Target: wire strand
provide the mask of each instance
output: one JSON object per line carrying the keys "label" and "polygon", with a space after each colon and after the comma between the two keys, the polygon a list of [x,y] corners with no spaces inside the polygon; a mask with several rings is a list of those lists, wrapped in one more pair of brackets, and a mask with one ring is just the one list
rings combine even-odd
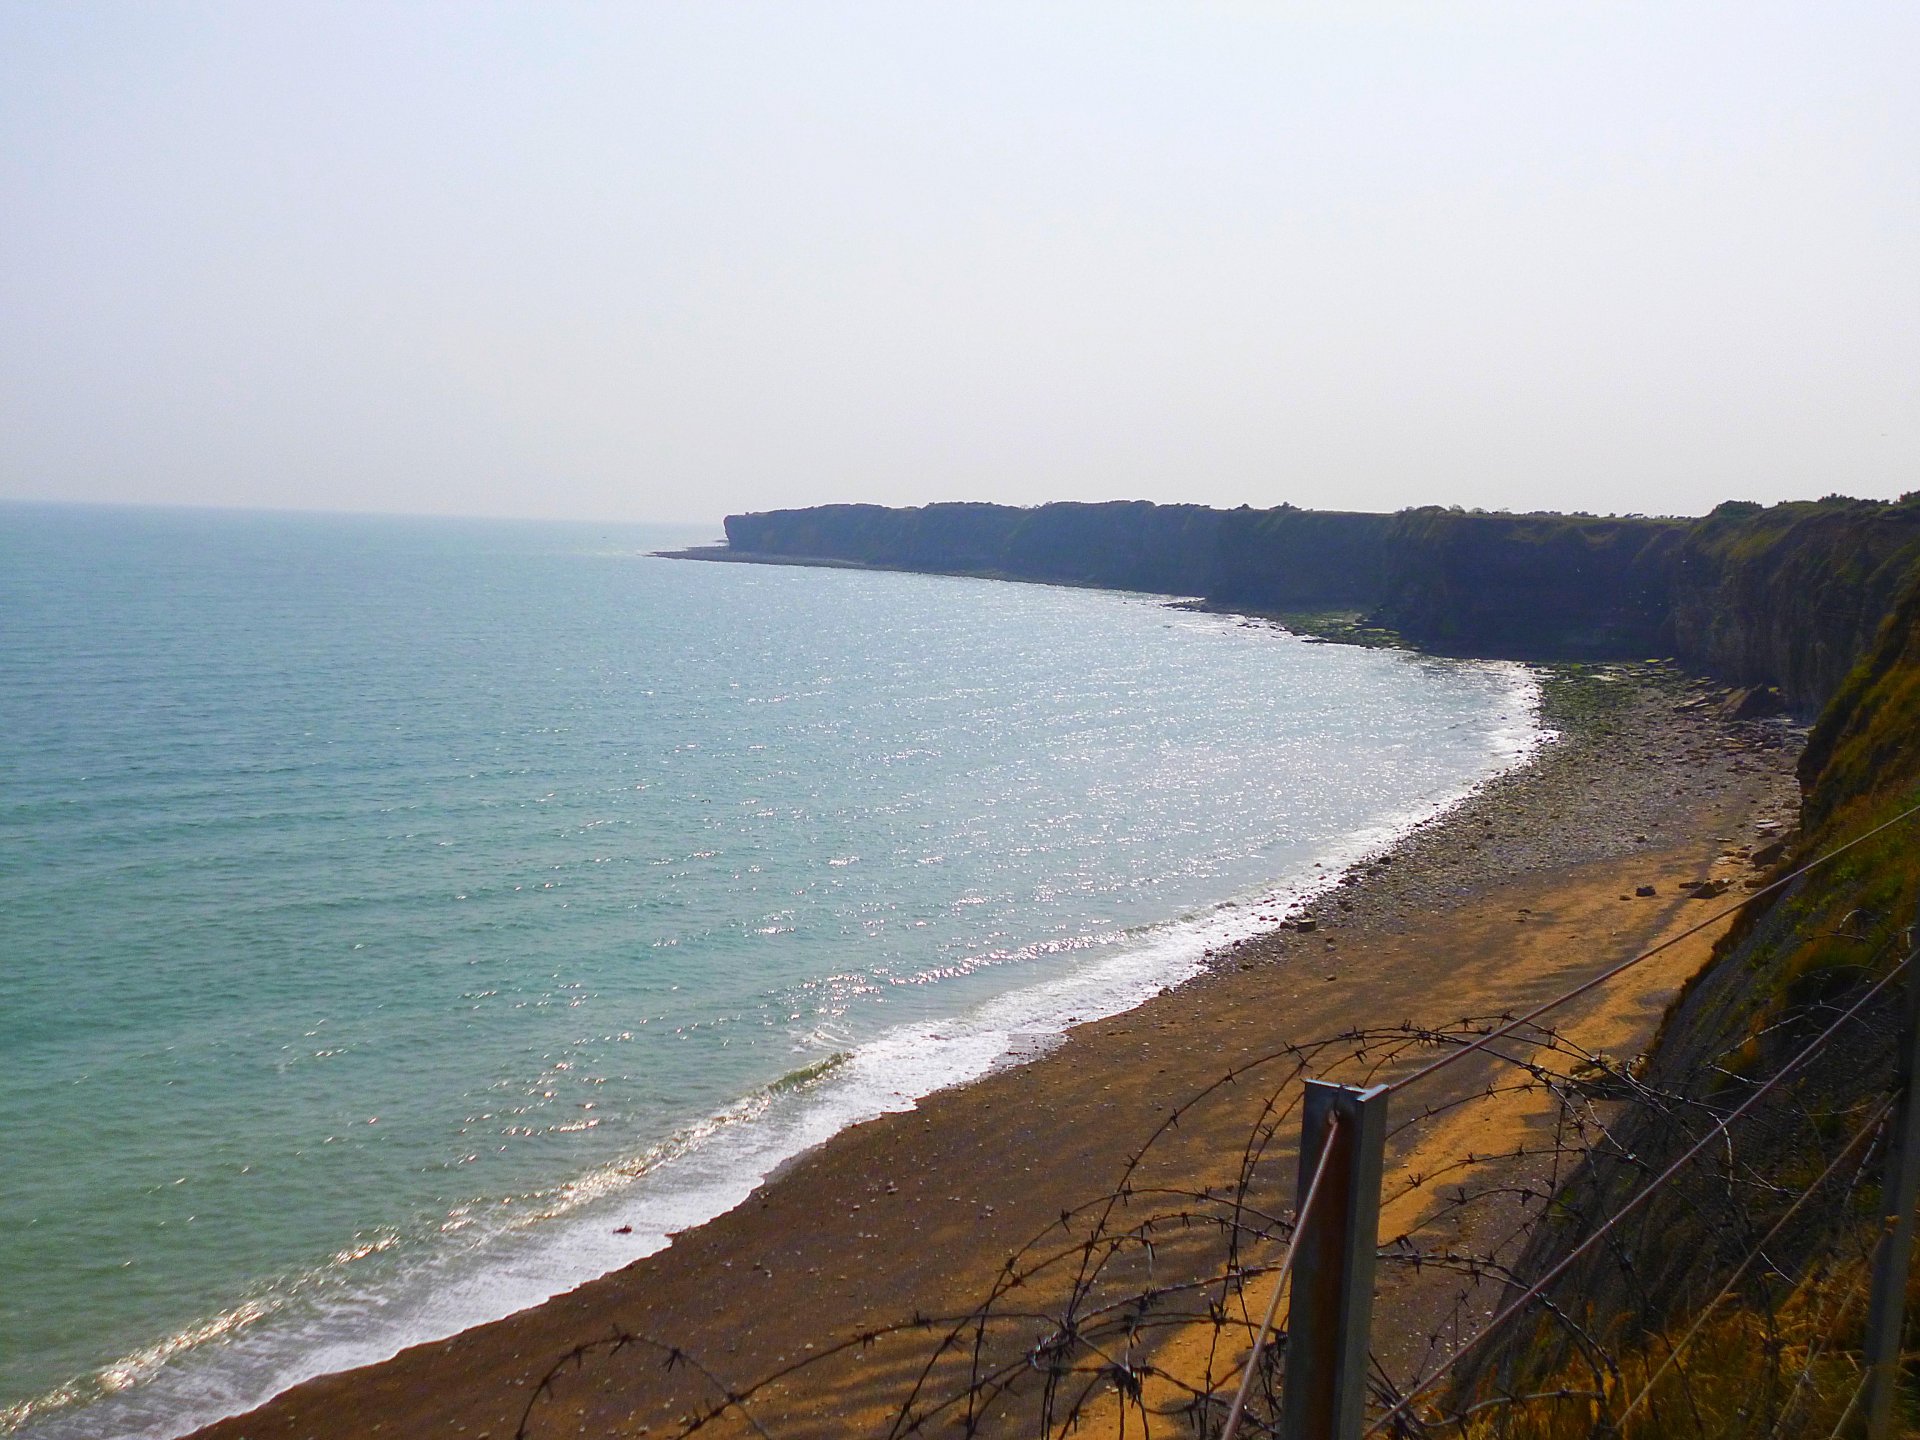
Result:
{"label": "wire strand", "polygon": [[1671,937],[1565,992],[1409,1074],[1388,1083],[1386,1089],[1391,1094],[1431,1076],[1513,1032],[1559,1006],[1582,995],[1741,910],[1745,905],[1802,877],[1876,835],[1920,813],[1919,803],[1777,880]]}
{"label": "wire strand", "polygon": [[1764,1254],[1766,1248],[1801,1208],[1826,1182],[1862,1141],[1870,1136],[1892,1108],[1891,1097],[1881,1100],[1846,1144],[1821,1173],[1794,1201],[1753,1248],[1718,1293],[1702,1308],[1692,1324],[1678,1342],[1670,1346],[1666,1357],[1613,1423],[1622,1424],[1651,1394],[1657,1383],[1678,1360],[1681,1353],[1705,1324],[1722,1301],[1731,1293],[1753,1262]]}
{"label": "wire strand", "polygon": [[1714,1121],[1709,1130],[1590,1234],[1461,1346],[1450,1357],[1421,1380],[1364,1432],[1370,1437],[1401,1414],[1487,1338],[1535,1299],[1705,1148],[1730,1130],[1732,1125],[1816,1053],[1875,996],[1912,965],[1919,951],[1910,953],[1863,994],[1824,1031],[1757,1088],[1734,1111]]}

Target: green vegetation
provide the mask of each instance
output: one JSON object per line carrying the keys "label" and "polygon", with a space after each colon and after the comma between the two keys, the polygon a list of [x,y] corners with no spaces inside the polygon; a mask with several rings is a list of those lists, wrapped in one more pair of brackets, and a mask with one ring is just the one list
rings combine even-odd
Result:
{"label": "green vegetation", "polygon": [[1711,657],[1715,672],[1735,685],[1774,684],[1804,707],[1831,696],[1870,642],[1920,556],[1920,502],[1913,495],[1893,504],[1831,496],[1819,501],[1791,502],[1767,508],[1745,502],[1726,502],[1690,528],[1675,558],[1672,609],[1673,637],[1678,654]]}
{"label": "green vegetation", "polygon": [[1391,628],[1377,624],[1366,612],[1350,609],[1319,609],[1305,610],[1269,609],[1226,604],[1213,600],[1177,602],[1175,607],[1207,613],[1246,616],[1270,622],[1291,633],[1314,640],[1368,648],[1413,649],[1412,642]]}
{"label": "green vegetation", "polygon": [[[1515,1341],[1473,1381],[1481,1393],[1580,1394],[1485,1411],[1478,1433],[1534,1437],[1589,1435],[1604,1414],[1609,1433],[1722,1440],[1754,1434],[1830,1434],[1858,1386],[1867,1256],[1878,1229],[1880,1154],[1865,1147],[1809,1205],[1792,1205],[1895,1088],[1901,1000],[1898,984],[1877,995],[1846,1032],[1760,1107],[1712,1162],[1702,1158],[1624,1227],[1606,1255],[1590,1255],[1554,1288],[1555,1302],[1587,1338],[1575,1345],[1562,1324],[1545,1322]],[[1820,718],[1803,757],[1803,838],[1779,874],[1852,843],[1844,855],[1748,906],[1711,961],[1671,1008],[1644,1072],[1660,1103],[1627,1110],[1617,1124],[1618,1150],[1583,1167],[1556,1199],[1557,1220],[1536,1242],[1523,1270],[1542,1272],[1702,1132],[1702,1116],[1725,1112],[1773,1074],[1906,957],[1920,894],[1920,818],[1897,818],[1920,803],[1920,580],[1910,584],[1867,655]],[[1920,1287],[1910,1286],[1907,1349],[1920,1350]],[[1739,1270],[1764,1233],[1765,1264]],[[1620,1410],[1651,1382],[1647,1398],[1623,1419]],[[1911,1372],[1905,1403],[1920,1409]]]}

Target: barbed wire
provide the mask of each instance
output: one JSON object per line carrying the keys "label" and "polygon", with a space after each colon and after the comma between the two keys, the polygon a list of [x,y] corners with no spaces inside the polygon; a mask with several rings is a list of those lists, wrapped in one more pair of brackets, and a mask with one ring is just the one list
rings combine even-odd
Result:
{"label": "barbed wire", "polygon": [[[1302,1083],[1308,1075],[1402,1095],[1413,1082],[1451,1081],[1391,1123],[1379,1287],[1393,1324],[1375,1327],[1368,1378],[1371,1435],[1560,1436],[1644,1418],[1701,1432],[1716,1398],[1692,1354],[1724,1331],[1748,1335],[1764,1362],[1745,1435],[1779,1434],[1792,1418],[1850,1414],[1858,1376],[1842,1323],[1856,1306],[1868,1249],[1846,1219],[1870,1185],[1870,1158],[1891,1104],[1858,1079],[1892,1073],[1881,1050],[1849,1046],[1853,1072],[1826,1057],[1849,1026],[1883,1024],[1889,986],[1914,973],[1914,952],[1882,971],[1878,954],[1830,967],[1831,990],[1739,1039],[1750,1051],[1792,1052],[1760,1079],[1739,1047],[1700,1061],[1710,1085],[1660,1082],[1640,1056],[1620,1062],[1541,1018],[1682,939],[1679,935],[1534,1008],[1429,1028],[1404,1022],[1281,1047],[1233,1068],[1166,1114],[1127,1159],[1109,1190],[1067,1210],[1012,1253],[973,1303],[832,1338],[738,1389],[680,1347],[621,1330],[569,1350],[531,1391],[516,1435],[533,1440],[549,1407],[565,1407],[574,1376],[625,1355],[657,1358],[639,1389],[687,1435],[719,1425],[773,1440],[772,1428],[841,1434],[849,1395],[864,1401],[872,1432],[897,1440],[931,1431],[1058,1436],[1093,1422],[1122,1434],[1168,1427],[1203,1440],[1276,1431],[1290,1336],[1275,1320],[1301,1218],[1291,1210]],[[1223,1134],[1238,1126],[1243,1140],[1210,1172],[1166,1150],[1175,1133]],[[1749,896],[1763,897],[1920,812],[1918,804]],[[1652,1218],[1672,1191],[1699,1241],[1681,1255]],[[1493,1115],[1493,1143],[1447,1146],[1446,1132]],[[820,1409],[780,1428],[763,1413],[776,1400]],[[1844,1180],[1836,1214],[1810,1214]],[[1694,935],[1732,914],[1736,905],[1686,930]]]}
{"label": "barbed wire", "polygon": [[1367,1428],[1366,1435],[1378,1434],[1444,1377],[1454,1366],[1535,1301],[1543,1297],[1550,1286],[1651,1198],[1710,1144],[1730,1135],[1731,1127],[1822,1050],[1863,1007],[1911,966],[1916,955],[1909,954],[1865,993],[1811,1043],[1753,1091],[1732,1113],[1721,1119],[1607,1219],[1585,1240],[1578,1244],[1524,1290],[1455,1353],[1442,1367],[1419,1380],[1412,1389]]}
{"label": "barbed wire", "polygon": [[[1064,1215],[1010,1258],[980,1302],[952,1314],[914,1316],[843,1338],[736,1390],[680,1347],[622,1331],[573,1350],[534,1388],[517,1434],[533,1437],[537,1415],[576,1370],[626,1352],[654,1354],[663,1373],[693,1377],[699,1391],[679,1421],[685,1436],[730,1416],[756,1436],[771,1434],[752,1409],[757,1399],[803,1375],[822,1375],[828,1393],[845,1381],[824,1376],[838,1359],[894,1343],[919,1347],[920,1356],[881,1433],[907,1437],[949,1419],[963,1435],[988,1434],[990,1407],[1020,1398],[1029,1433],[1062,1435],[1105,1405],[1119,1413],[1176,1420],[1192,1435],[1217,1435],[1230,1405],[1222,1383],[1239,1378],[1248,1429],[1271,1434],[1284,1377],[1285,1329],[1276,1330],[1271,1353],[1254,1347],[1264,1328],[1249,1302],[1249,1286],[1279,1283],[1297,1223],[1279,1193],[1291,1149],[1283,1132],[1298,1110],[1298,1083],[1308,1069],[1369,1080],[1436,1045],[1463,1046],[1510,1021],[1494,1017],[1441,1032],[1406,1026],[1368,1030],[1282,1051],[1237,1069],[1175,1113],[1130,1159],[1119,1186]],[[1680,1097],[1641,1085],[1629,1069],[1550,1030],[1506,1029],[1512,1052],[1482,1050],[1486,1063],[1519,1078],[1483,1082],[1428,1107],[1434,1116],[1452,1113],[1472,1101],[1532,1101],[1545,1115],[1513,1144],[1444,1158],[1428,1172],[1410,1168],[1382,1197],[1387,1210],[1418,1204],[1418,1222],[1380,1247],[1382,1270],[1399,1278],[1400,1299],[1443,1312],[1427,1337],[1426,1358],[1470,1351],[1466,1320],[1476,1295],[1491,1285],[1510,1292],[1524,1288],[1518,1253],[1547,1211],[1568,1168],[1602,1153],[1626,1160],[1607,1111],[1628,1104],[1671,1115],[1694,1113]],[[1205,1099],[1238,1089],[1262,1068],[1278,1070],[1259,1099],[1233,1182],[1225,1188],[1157,1184],[1149,1174],[1154,1144]],[[1412,1388],[1390,1381],[1377,1344],[1372,1391],[1383,1416],[1433,1385],[1431,1373]],[[1559,1387],[1532,1393],[1535,1404],[1571,1405],[1599,1387]],[[1506,1223],[1476,1230],[1474,1212],[1506,1211]],[[1247,1251],[1270,1244],[1283,1256],[1277,1263],[1255,1263]],[[1165,1352],[1198,1335],[1186,1363]],[[1037,1296],[1055,1303],[1009,1303],[1016,1292]],[[1419,1136],[1403,1122],[1400,1149]],[[1590,1352],[1605,1353],[1600,1338],[1588,1335]]]}
{"label": "barbed wire", "polygon": [[[1856,837],[1829,850],[1813,860],[1749,893],[1735,904],[1728,906],[1678,933],[1515,1017],[1511,1024],[1515,1027],[1533,1022],[1553,1010],[1596,989],[1659,954],[1738,913],[1754,900],[1761,899],[1821,868],[1866,841],[1920,813],[1919,803]],[[1431,1077],[1476,1050],[1510,1032],[1502,1029],[1393,1082],[1391,1089],[1397,1091]]]}
{"label": "barbed wire", "polygon": [[1836,1173],[1843,1162],[1860,1152],[1892,1110],[1893,1098],[1885,1096],[1877,1103],[1843,1148],[1833,1157],[1819,1175],[1777,1219],[1758,1243],[1749,1251],[1715,1295],[1701,1307],[1687,1331],[1669,1347],[1667,1356],[1620,1412],[1619,1420],[1625,1422],[1647,1401],[1662,1378],[1679,1362],[1679,1357],[1714,1316],[1719,1305],[1732,1295],[1754,1264],[1765,1257],[1766,1248]]}

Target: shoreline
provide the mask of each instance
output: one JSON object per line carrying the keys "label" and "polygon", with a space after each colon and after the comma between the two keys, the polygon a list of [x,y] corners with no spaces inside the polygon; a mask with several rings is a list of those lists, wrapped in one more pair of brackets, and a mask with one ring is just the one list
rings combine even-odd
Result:
{"label": "shoreline", "polygon": [[[309,1379],[382,1363],[406,1347],[436,1342],[539,1304],[645,1257],[742,1202],[838,1131],[1032,1060],[1056,1048],[1072,1026],[1124,1012],[1206,970],[1210,957],[1289,914],[1350,864],[1373,855],[1537,747],[1538,678],[1522,665],[1470,666],[1489,708],[1470,723],[1473,764],[1422,797],[1405,794],[1303,847],[1240,876],[1224,900],[1195,894],[1190,909],[1163,920],[1107,929],[1083,955],[1063,954],[1071,973],[1027,975],[1014,989],[935,1020],[910,1022],[764,1085],[712,1115],[695,1117],[656,1146],[638,1186],[611,1176],[639,1172],[641,1165],[604,1165],[575,1188],[591,1193],[575,1214],[541,1221],[539,1229],[495,1233],[476,1250],[367,1275],[358,1270],[327,1290],[329,1276],[269,1308],[248,1300],[98,1371],[0,1425],[0,1432],[47,1437],[116,1434],[176,1436],[263,1403]],[[1214,619],[1205,629],[1229,624],[1254,647],[1296,644],[1261,618]],[[1422,666],[1409,656],[1386,667],[1416,678]],[[1266,822],[1259,832],[1269,838],[1288,827]],[[791,1084],[823,1064],[830,1074]]]}
{"label": "shoreline", "polygon": [[[1547,976],[1502,974],[1498,955],[1478,964],[1448,948],[1496,910],[1503,925],[1542,923],[1555,894],[1623,885],[1618,928],[1592,968],[1687,910],[1677,882],[1740,872],[1739,849],[1792,822],[1794,734],[1782,726],[1730,726],[1696,703],[1706,686],[1649,666],[1589,666],[1547,671],[1541,722],[1564,736],[1333,883],[1294,919],[1209,954],[1207,972],[1128,1011],[1075,1027],[1042,1055],[923,1098],[914,1108],[855,1125],[779,1167],[741,1206],[680,1235],[665,1249],[543,1304],[367,1367],[309,1380],[253,1411],[194,1432],[203,1439],[384,1433],[513,1435],[529,1387],[571,1347],[622,1325],[683,1344],[732,1384],[745,1385],[823,1342],[912,1309],[948,1309],[990,1279],[996,1259],[1109,1177],[1159,1113],[1265,1037],[1306,1039],[1366,1022],[1451,1020],[1481,997],[1495,1010],[1528,997]],[[603,1367],[595,1388],[530,1433],[572,1433],[579,1422],[628,1433],[684,1403],[642,1363]],[[841,1385],[808,1401],[795,1392],[788,1429],[826,1433],[880,1396],[856,1402]],[[1634,874],[1660,891],[1655,900],[1632,899]]]}
{"label": "shoreline", "polygon": [[[1390,842],[1534,748],[1538,680],[1521,666],[1496,666],[1482,678],[1493,694],[1476,765],[1425,800],[1407,796],[1287,861],[1278,878],[1234,890],[1226,900],[1204,900],[1182,915],[1102,936],[1087,961],[1071,955],[1072,974],[1027,976],[1013,991],[927,1026],[908,1024],[834,1057],[832,1078],[794,1088],[783,1076],[712,1116],[695,1117],[656,1148],[669,1154],[629,1196],[601,1194],[577,1213],[538,1231],[505,1233],[448,1266],[420,1265],[384,1286],[355,1277],[317,1299],[302,1291],[264,1317],[250,1300],[116,1364],[88,1391],[10,1419],[23,1435],[176,1434],[261,1403],[310,1378],[381,1363],[405,1347],[441,1340],[540,1303],[654,1253],[688,1231],[737,1206],[837,1131],[1039,1057],[1058,1046],[1071,1026],[1125,1011],[1205,970],[1209,957],[1294,909],[1349,863],[1375,855]],[[1253,646],[1286,643],[1264,619],[1242,619],[1238,630]],[[697,1132],[700,1148],[690,1156],[675,1153],[688,1132]]]}

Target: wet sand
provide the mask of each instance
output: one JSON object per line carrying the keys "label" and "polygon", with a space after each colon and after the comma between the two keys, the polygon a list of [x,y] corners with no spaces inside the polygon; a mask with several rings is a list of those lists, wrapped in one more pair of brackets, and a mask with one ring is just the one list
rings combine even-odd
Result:
{"label": "wet sand", "polygon": [[[1053,1053],[850,1130],[793,1163],[734,1211],[680,1237],[666,1250],[533,1309],[358,1370],[307,1382],[256,1411],[200,1431],[209,1440],[386,1435],[502,1440],[518,1431],[539,1383],[569,1351],[625,1331],[681,1348],[723,1386],[740,1390],[845,1340],[915,1314],[964,1313],[993,1282],[1009,1255],[1059,1222],[1061,1211],[1110,1191],[1128,1160],[1177,1104],[1260,1055],[1356,1027],[1403,1022],[1439,1025],[1541,1001],[1712,912],[1679,886],[1718,875],[1738,886],[1754,872],[1745,853],[1793,822],[1797,736],[1780,724],[1726,724],[1698,700],[1705,689],[1657,670],[1620,668],[1549,683],[1545,717],[1565,738],[1331,890],[1309,913],[1314,930],[1276,929],[1213,957],[1211,972],[1126,1014],[1077,1028]],[[531,1436],[673,1434],[679,1417],[719,1396],[700,1371],[644,1344],[591,1350],[532,1405]],[[926,1359],[928,1332],[914,1330],[803,1368],[753,1394],[753,1418],[772,1436],[880,1434]],[[1190,1189],[1230,1183],[1266,1092],[1252,1083],[1191,1114],[1155,1148],[1157,1171]],[[1571,1016],[1619,1056],[1646,1042],[1670,993],[1705,956],[1711,932],[1623,986],[1608,986]],[[1387,1297],[1375,1333],[1421,1328],[1420,1304]],[[1010,1403],[1004,1426],[989,1414],[986,1433],[1034,1428]],[[1460,1123],[1512,1127],[1513,1114]],[[1169,1276],[1183,1263],[1175,1246],[1162,1263]],[[1030,1308],[1043,1315],[1052,1296],[1035,1293]],[[731,1419],[715,1433],[752,1433]]]}

